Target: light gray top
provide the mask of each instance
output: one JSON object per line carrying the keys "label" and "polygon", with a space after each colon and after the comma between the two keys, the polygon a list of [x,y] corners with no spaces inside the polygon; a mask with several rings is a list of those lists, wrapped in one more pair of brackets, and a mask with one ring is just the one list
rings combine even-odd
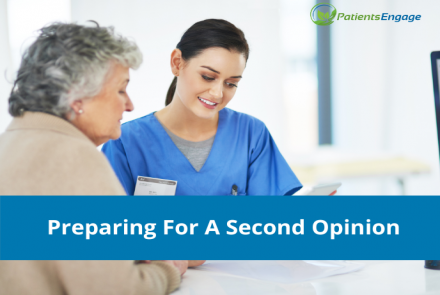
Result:
{"label": "light gray top", "polygon": [[188,160],[198,173],[205,163],[208,157],[214,141],[215,136],[203,141],[197,142],[189,141],[182,138],[174,134],[167,128],[158,120],[161,124],[164,129],[170,137],[174,143],[182,153]]}

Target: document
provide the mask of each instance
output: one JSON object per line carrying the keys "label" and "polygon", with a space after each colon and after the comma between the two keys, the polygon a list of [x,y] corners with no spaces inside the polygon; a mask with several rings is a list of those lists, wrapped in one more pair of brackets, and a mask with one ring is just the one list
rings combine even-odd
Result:
{"label": "document", "polygon": [[252,279],[286,284],[290,284],[317,279],[340,274],[356,271],[362,268],[364,264],[344,261],[294,261],[290,260],[288,261],[208,261],[203,265],[197,268],[198,270],[213,273],[218,273]]}

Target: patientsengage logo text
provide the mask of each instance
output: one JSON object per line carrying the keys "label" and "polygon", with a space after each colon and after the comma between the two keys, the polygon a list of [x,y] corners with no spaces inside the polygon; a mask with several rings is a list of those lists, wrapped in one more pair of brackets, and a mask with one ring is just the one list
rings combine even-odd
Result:
{"label": "patientsengage logo text", "polygon": [[314,23],[321,26],[327,26],[331,24],[335,21],[390,21],[398,23],[399,22],[412,22],[421,20],[421,15],[409,14],[397,14],[387,13],[373,14],[351,13],[347,13],[343,12],[337,13],[336,8],[332,5],[328,3],[319,3],[312,8],[310,15],[311,18]]}

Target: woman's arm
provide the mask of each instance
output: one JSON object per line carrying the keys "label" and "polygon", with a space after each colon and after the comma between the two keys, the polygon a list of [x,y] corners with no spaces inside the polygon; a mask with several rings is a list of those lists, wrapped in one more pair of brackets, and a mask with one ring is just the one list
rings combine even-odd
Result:
{"label": "woman's arm", "polygon": [[303,187],[278,149],[271,135],[265,125],[260,121],[256,121],[252,135],[251,146],[249,152],[248,182],[247,191],[247,195],[291,195]]}
{"label": "woman's arm", "polygon": [[143,263],[135,264],[134,261],[54,261],[57,273],[66,294],[73,295],[81,295],[85,294],[94,295],[125,295],[146,294],[150,295],[169,294],[179,286],[181,273],[175,265],[170,261],[153,261],[148,264]]}

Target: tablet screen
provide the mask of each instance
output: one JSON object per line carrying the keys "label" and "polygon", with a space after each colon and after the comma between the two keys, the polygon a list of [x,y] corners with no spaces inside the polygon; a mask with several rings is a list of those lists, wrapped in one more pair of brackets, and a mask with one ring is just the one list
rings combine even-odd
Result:
{"label": "tablet screen", "polygon": [[431,53],[431,62],[433,81],[434,92],[435,108],[436,119],[438,140],[440,139],[440,127],[439,129],[440,123],[440,104],[439,93],[440,77],[439,73],[440,65],[440,51],[436,51]]}

